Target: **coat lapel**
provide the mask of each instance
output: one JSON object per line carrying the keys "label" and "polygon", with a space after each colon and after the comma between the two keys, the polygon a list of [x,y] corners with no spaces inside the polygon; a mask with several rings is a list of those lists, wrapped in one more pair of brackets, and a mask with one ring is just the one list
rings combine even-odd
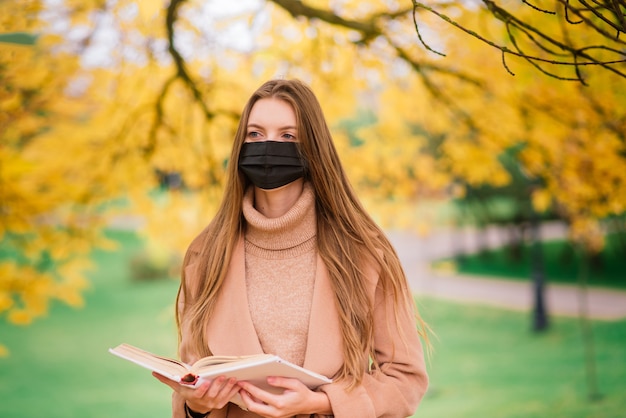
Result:
{"label": "coat lapel", "polygon": [[317,258],[316,275],[311,310],[306,352],[305,356],[304,367],[327,376],[332,377],[339,369],[343,363],[343,349],[339,319],[334,293],[327,270],[319,254]]}
{"label": "coat lapel", "polygon": [[242,236],[235,247],[229,266],[227,275],[219,296],[218,301],[208,327],[207,332],[210,350],[215,355],[245,355],[262,353],[262,349],[250,315],[245,278],[245,264],[244,241]]}

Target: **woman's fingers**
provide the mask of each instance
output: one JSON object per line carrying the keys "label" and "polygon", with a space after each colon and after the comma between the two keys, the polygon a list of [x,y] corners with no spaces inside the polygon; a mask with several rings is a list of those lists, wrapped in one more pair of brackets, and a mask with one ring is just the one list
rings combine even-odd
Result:
{"label": "woman's fingers", "polygon": [[268,377],[267,382],[272,386],[284,389],[281,394],[272,393],[262,389],[246,381],[241,381],[237,383],[241,389],[239,393],[247,407],[251,411],[265,417],[283,417],[296,415],[300,411],[304,411],[303,407],[307,402],[310,404],[312,392],[302,383],[296,379],[281,377]]}
{"label": "woman's fingers", "polygon": [[206,392],[206,397],[215,399],[224,398],[230,399],[238,390],[237,381],[235,378],[228,378],[221,376],[212,381],[211,385]]}

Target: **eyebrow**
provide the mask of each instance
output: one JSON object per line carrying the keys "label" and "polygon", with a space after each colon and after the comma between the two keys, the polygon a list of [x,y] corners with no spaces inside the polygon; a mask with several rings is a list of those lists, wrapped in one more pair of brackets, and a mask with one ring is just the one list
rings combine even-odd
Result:
{"label": "eyebrow", "polygon": [[[297,128],[296,126],[286,125],[288,126],[279,127],[279,130],[297,130]],[[260,125],[253,123],[251,123],[247,125],[247,128],[253,128],[264,129],[264,127]]]}

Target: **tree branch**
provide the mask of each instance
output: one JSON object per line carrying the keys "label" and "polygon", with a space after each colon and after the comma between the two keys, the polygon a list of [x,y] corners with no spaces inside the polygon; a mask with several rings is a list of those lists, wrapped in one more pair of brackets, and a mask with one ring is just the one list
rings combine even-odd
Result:
{"label": "tree branch", "polygon": [[[418,38],[425,48],[440,55],[445,55],[440,52],[434,50],[424,42],[420,35],[416,17],[417,9],[424,9],[434,14],[443,20],[473,37],[503,52],[503,64],[506,54],[523,58],[545,74],[561,80],[575,80],[585,84],[580,72],[580,67],[589,65],[601,67],[626,79],[626,72],[614,67],[614,64],[626,63],[626,57],[622,50],[603,45],[594,45],[578,48],[559,41],[551,36],[547,35],[542,31],[520,20],[491,0],[482,0],[486,8],[494,17],[506,24],[508,33],[515,50],[499,44],[460,24],[446,15],[416,0],[412,0],[414,8],[414,19]],[[513,30],[519,31],[532,43],[553,57],[564,56],[569,56],[570,60],[551,59],[529,54],[522,49],[515,39]],[[541,67],[541,63],[566,67],[573,67],[576,73],[576,78],[562,77],[547,71]],[[611,60],[603,60],[596,58],[587,52],[592,50],[602,50],[616,55],[619,59]],[[587,22],[585,16],[577,10],[568,6],[568,0],[555,0],[566,3],[566,9],[575,13],[583,22]],[[548,11],[540,9],[524,0],[524,3],[536,10],[548,13]],[[543,42],[558,48],[562,53],[552,50]],[[625,0],[612,0],[623,5]],[[608,32],[599,32],[607,38]],[[510,72],[506,64],[505,69]],[[611,36],[611,41],[616,41]],[[616,6],[618,10],[620,6]]]}
{"label": "tree branch", "polygon": [[381,34],[376,24],[376,19],[385,16],[392,16],[397,17],[397,14],[391,15],[375,15],[364,21],[346,19],[328,10],[312,7],[307,5],[300,1],[286,0],[269,0],[289,13],[293,18],[302,17],[309,19],[315,18],[330,24],[354,30],[362,34],[362,38],[359,43],[367,43]]}
{"label": "tree branch", "polygon": [[[610,41],[624,45],[626,44],[623,40],[619,39],[619,34],[625,31],[602,15],[595,11],[592,13],[599,14],[599,19],[617,31],[614,35],[600,26],[593,20],[587,17],[584,12],[590,11],[589,9],[573,7],[568,0],[555,0],[561,3],[564,8],[566,20],[569,23],[574,25],[583,24],[594,30],[603,37]],[[574,15],[580,20],[574,22],[569,17],[570,13]],[[623,20],[623,15],[621,15],[621,20]]]}
{"label": "tree branch", "polygon": [[155,107],[154,118],[148,136],[148,144],[143,148],[144,155],[149,156],[153,154],[156,147],[157,139],[157,131],[163,124],[163,119],[164,113],[163,108],[163,104],[170,88],[178,77],[174,74],[165,82],[157,99]]}
{"label": "tree branch", "polygon": [[176,48],[174,40],[175,36],[174,26],[178,18],[178,13],[179,7],[187,0],[171,0],[171,1],[167,8],[166,21],[166,25],[168,44],[168,50],[174,61],[177,71],[176,76],[181,79],[191,92],[194,99],[201,108],[204,114],[207,119],[211,119],[215,116],[208,108],[205,102],[202,94],[197,87],[195,82],[190,75],[186,68],[184,59],[180,53]]}
{"label": "tree branch", "polygon": [[330,24],[354,30],[361,33],[362,37],[356,44],[364,44],[378,37],[385,39],[396,53],[397,57],[407,63],[420,77],[424,85],[434,99],[442,103],[457,119],[462,121],[473,131],[479,131],[471,115],[456,105],[454,99],[445,95],[432,79],[430,72],[448,75],[478,87],[482,86],[481,81],[459,71],[429,62],[421,62],[412,58],[408,51],[393,42],[393,41],[378,23],[381,19],[395,19],[415,11],[414,7],[392,13],[380,13],[374,14],[360,21],[345,19],[330,11],[308,6],[299,1],[285,0],[269,0],[285,10],[294,18],[303,17],[310,19],[318,19]]}

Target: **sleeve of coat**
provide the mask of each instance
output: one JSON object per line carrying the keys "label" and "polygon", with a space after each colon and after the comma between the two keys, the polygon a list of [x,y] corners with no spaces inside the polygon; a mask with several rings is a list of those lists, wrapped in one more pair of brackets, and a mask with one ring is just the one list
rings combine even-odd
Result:
{"label": "sleeve of coat", "polygon": [[[417,330],[414,311],[408,307],[400,310],[395,320],[393,297],[385,293],[379,283],[375,291],[374,312],[374,333],[375,355],[381,368],[365,374],[361,385],[348,392],[344,383],[338,382],[320,387],[328,396],[333,410],[334,418],[349,418],[357,416],[365,418],[400,418],[413,416],[428,387],[428,379],[421,342]],[[400,338],[403,333],[404,339]]]}

